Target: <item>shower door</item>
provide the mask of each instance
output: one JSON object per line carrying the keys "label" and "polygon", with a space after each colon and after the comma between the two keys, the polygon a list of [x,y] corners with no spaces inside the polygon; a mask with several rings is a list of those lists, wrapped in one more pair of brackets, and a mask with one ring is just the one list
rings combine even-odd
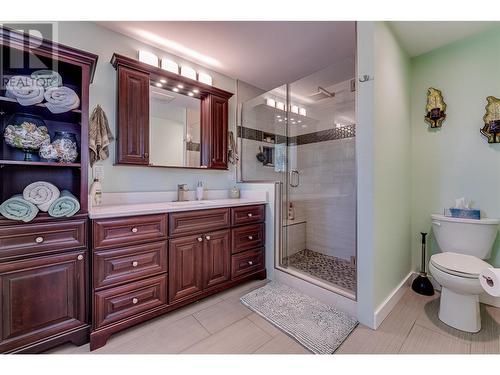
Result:
{"label": "shower door", "polygon": [[286,172],[283,186],[282,227],[282,247],[279,256],[279,266],[284,270],[352,298],[356,296],[356,179],[355,156],[355,107],[354,60],[348,59],[287,85],[286,138]]}

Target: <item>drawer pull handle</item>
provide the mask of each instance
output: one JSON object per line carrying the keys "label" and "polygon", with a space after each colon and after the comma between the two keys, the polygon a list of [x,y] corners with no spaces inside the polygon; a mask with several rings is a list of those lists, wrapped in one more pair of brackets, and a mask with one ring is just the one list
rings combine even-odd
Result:
{"label": "drawer pull handle", "polygon": [[84,256],[83,258],[83,254],[82,256],[81,254],[77,256],[77,260],[83,260]]}
{"label": "drawer pull handle", "polygon": [[211,238],[211,237],[207,235],[206,237],[205,235],[206,240],[210,240]]}
{"label": "drawer pull handle", "polygon": [[249,235],[248,238],[249,240],[253,240],[253,236],[251,235]]}
{"label": "drawer pull handle", "polygon": [[248,213],[247,215],[248,217],[252,217],[254,215],[252,213]]}
{"label": "drawer pull handle", "polygon": [[36,243],[42,243],[44,240],[44,238],[40,236],[38,237],[36,237],[35,240]]}
{"label": "drawer pull handle", "polygon": [[248,263],[250,266],[253,265],[253,261],[248,261]]}
{"label": "drawer pull handle", "polygon": [[202,237],[198,237],[197,239],[200,243],[201,241],[202,243],[203,239]]}
{"label": "drawer pull handle", "polygon": [[138,302],[138,298],[133,298],[132,301],[133,304],[137,304]]}
{"label": "drawer pull handle", "polygon": [[138,266],[138,262],[137,261],[133,261],[132,264],[133,267],[137,267]]}
{"label": "drawer pull handle", "polygon": [[131,231],[133,232],[131,233],[137,233],[138,231],[139,230],[135,227],[133,227]]}

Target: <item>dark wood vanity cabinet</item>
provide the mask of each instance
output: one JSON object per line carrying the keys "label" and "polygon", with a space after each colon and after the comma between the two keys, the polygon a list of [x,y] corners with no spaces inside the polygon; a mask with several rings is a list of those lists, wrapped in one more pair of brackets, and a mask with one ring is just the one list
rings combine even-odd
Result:
{"label": "dark wood vanity cabinet", "polygon": [[[119,218],[97,219],[92,221],[93,243],[93,324],[90,347],[94,350],[104,345],[111,334],[253,278],[266,278],[264,259],[264,205],[229,208],[221,208]],[[231,217],[245,217],[245,223],[232,222]]]}
{"label": "dark wood vanity cabinet", "polygon": [[156,83],[163,87],[166,96],[173,90],[180,93],[187,94],[186,90],[192,90],[189,94],[200,101],[200,150],[201,154],[200,167],[190,168],[228,169],[228,102],[233,94],[224,90],[200,82],[118,54],[113,54],[111,63],[117,71],[117,143],[116,164],[147,166],[153,166],[150,162],[149,138],[150,126],[150,85]]}
{"label": "dark wood vanity cabinet", "polygon": [[149,74],[146,72],[122,66],[117,67],[118,75],[117,112],[117,143],[116,162],[120,164],[149,165],[149,87],[150,83]]}
{"label": "dark wood vanity cabinet", "polygon": [[57,338],[58,335],[83,329],[80,335],[81,341],[76,343],[80,345],[87,341],[88,329],[87,323],[86,288],[86,251],[78,251],[61,254],[15,261],[0,264],[0,287],[2,292],[0,305],[2,309],[2,322],[0,348],[0,352],[9,352],[48,338]]}
{"label": "dark wood vanity cabinet", "polygon": [[0,218],[0,288],[1,292],[0,307],[0,353],[36,353],[67,341],[80,345],[88,342],[90,330],[88,308],[88,287],[87,214],[77,214],[74,218],[56,219],[48,217],[40,217],[29,223],[19,223]]}

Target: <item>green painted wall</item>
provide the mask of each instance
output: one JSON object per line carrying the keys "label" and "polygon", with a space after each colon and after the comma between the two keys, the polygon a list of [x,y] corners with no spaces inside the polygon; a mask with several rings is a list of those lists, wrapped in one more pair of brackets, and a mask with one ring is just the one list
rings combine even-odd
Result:
{"label": "green painted wall", "polygon": [[[463,196],[473,200],[475,207],[479,208],[489,217],[500,218],[500,144],[489,145],[479,131],[483,124],[482,119],[485,112],[486,97],[492,95],[500,98],[500,28],[495,28],[412,59],[411,80],[411,151],[412,155],[411,168],[411,187],[412,217],[411,230],[413,265],[415,269],[419,268],[420,245],[418,232],[431,230],[430,213],[442,213],[444,208],[454,205],[455,198]],[[447,118],[440,130],[430,130],[424,121],[427,87],[434,87],[442,90],[447,107]],[[491,262],[496,266],[500,266],[500,240],[497,238]],[[435,251],[437,246],[432,239],[431,250]]]}
{"label": "green painted wall", "polygon": [[385,22],[377,22],[375,27],[374,122],[374,185],[373,190],[374,224],[375,308],[385,300],[411,271],[410,236],[411,205],[410,200],[410,146],[411,142],[410,115],[410,59],[402,48]]}

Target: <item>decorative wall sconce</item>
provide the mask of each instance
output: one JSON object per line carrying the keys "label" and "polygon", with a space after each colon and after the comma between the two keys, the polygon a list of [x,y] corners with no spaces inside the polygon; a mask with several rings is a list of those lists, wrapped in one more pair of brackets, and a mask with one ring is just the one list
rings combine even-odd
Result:
{"label": "decorative wall sconce", "polygon": [[427,92],[427,100],[425,121],[433,128],[441,128],[442,124],[446,117],[445,111],[447,106],[443,98],[441,91],[431,87]]}
{"label": "decorative wall sconce", "polygon": [[492,96],[487,96],[487,104],[485,108],[486,114],[483,116],[484,126],[480,131],[483,135],[487,137],[489,143],[500,143],[500,99],[496,98]]}

